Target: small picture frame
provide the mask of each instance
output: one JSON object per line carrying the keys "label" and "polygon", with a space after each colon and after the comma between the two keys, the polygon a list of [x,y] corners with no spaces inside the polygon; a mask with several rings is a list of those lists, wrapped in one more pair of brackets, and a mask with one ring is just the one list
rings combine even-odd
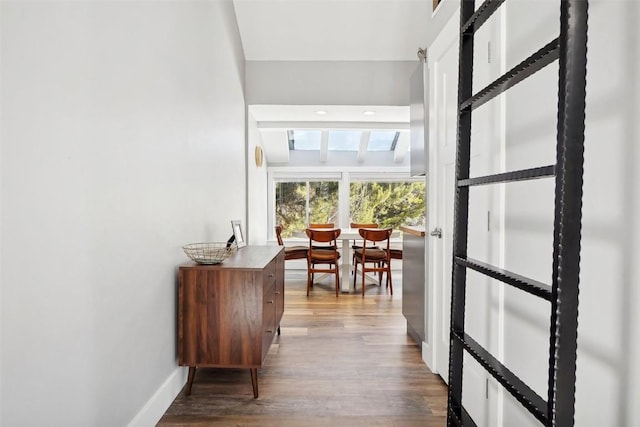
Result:
{"label": "small picture frame", "polygon": [[245,247],[247,245],[244,234],[242,228],[242,224],[241,220],[232,220],[231,223],[233,232],[238,249],[239,248]]}

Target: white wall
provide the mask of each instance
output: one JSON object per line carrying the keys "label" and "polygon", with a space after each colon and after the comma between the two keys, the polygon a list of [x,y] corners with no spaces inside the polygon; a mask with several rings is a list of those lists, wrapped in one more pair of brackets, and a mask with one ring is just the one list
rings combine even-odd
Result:
{"label": "white wall", "polygon": [[637,261],[640,257],[640,178],[637,167],[640,162],[640,121],[640,85],[637,78],[640,71],[640,34],[636,28],[640,17],[640,3],[632,1],[609,2],[600,0],[590,2],[587,91],[583,239],[580,307],[581,311],[578,343],[577,388],[576,402],[577,410],[576,425],[601,425],[634,426],[640,418],[640,384],[637,380],[640,376],[640,316],[637,311],[640,300],[640,267]]}
{"label": "white wall", "polygon": [[[525,81],[507,91],[505,116],[506,130],[506,171],[555,164],[558,82],[558,62],[556,61]],[[505,185],[505,253],[504,268],[551,285],[552,274],[554,195],[554,179],[543,179]],[[543,399],[547,400],[550,304],[513,288],[504,287],[504,360],[506,365],[536,391]],[[506,43],[505,58],[507,71],[559,35],[559,2],[544,2],[520,1],[506,5]],[[537,421],[522,409],[509,394],[505,392],[504,425],[536,425]]]}
{"label": "white wall", "polygon": [[409,106],[409,77],[418,64],[417,56],[415,61],[246,61],[246,104],[285,105],[396,105]]}
{"label": "white wall", "polygon": [[[632,1],[590,1],[583,222],[576,393],[576,426],[634,426],[640,418],[640,383],[640,370],[635,362],[640,358],[640,319],[637,308],[640,297],[640,269],[637,262],[640,256],[640,229],[638,173],[640,128],[638,124],[640,93],[637,77],[640,66],[640,37],[636,24],[640,18],[640,4]],[[548,283],[551,279],[553,208],[553,180],[540,180],[529,183],[508,184],[506,194],[506,268]],[[507,170],[555,163],[554,153],[558,68],[556,64],[513,89],[507,100]],[[546,399],[549,306],[515,290],[505,290],[505,363],[528,382]],[[519,2],[507,3],[507,68],[524,58],[524,54],[545,44],[558,34],[558,2]],[[505,403],[504,426],[539,425],[508,398]]]}
{"label": "white wall", "polygon": [[243,95],[243,58],[231,1],[133,2],[4,2],[0,19],[2,92],[1,161],[1,378],[2,396],[0,424],[7,426],[97,426],[154,425],[183,382],[182,368],[177,368],[176,333],[176,266],[187,260],[180,247],[189,242],[226,239],[231,233],[230,220],[245,216],[245,111]]}
{"label": "white wall", "polygon": [[256,166],[254,153],[256,147],[262,147],[262,141],[261,134],[257,126],[257,122],[253,116],[249,106],[249,112],[247,115],[247,149],[249,154],[248,158],[247,169],[248,178],[247,182],[248,206],[248,239],[250,244],[265,245],[270,234],[267,227],[268,199],[267,170],[267,166],[268,158],[264,157],[262,167]]}
{"label": "white wall", "polygon": [[[424,46],[429,47],[440,34],[449,21],[459,9],[460,0],[441,0],[436,9],[433,11],[427,24],[428,28],[427,38]],[[483,2],[477,1],[475,2],[476,8]],[[428,50],[426,54],[429,54]]]}

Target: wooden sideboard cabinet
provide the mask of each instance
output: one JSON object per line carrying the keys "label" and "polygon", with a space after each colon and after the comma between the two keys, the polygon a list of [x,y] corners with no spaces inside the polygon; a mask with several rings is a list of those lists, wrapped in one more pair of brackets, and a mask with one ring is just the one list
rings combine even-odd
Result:
{"label": "wooden sideboard cabinet", "polygon": [[284,249],[278,246],[246,246],[218,265],[187,264],[179,267],[178,304],[178,354],[180,366],[189,366],[186,395],[190,394],[197,367],[250,368],[254,397],[258,398],[257,368],[261,367],[276,334],[280,333],[280,325],[284,308]]}

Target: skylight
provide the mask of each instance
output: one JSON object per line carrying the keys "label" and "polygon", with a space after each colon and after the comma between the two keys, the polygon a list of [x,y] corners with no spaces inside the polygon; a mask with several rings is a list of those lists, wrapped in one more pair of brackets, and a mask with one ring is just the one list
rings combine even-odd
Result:
{"label": "skylight", "polygon": [[399,132],[395,131],[372,131],[370,135],[368,146],[368,151],[393,151],[397,142],[399,136]]}
{"label": "skylight", "polygon": [[352,151],[356,152],[359,151],[362,131],[344,130],[333,130],[329,131],[328,148],[329,151]]}
{"label": "skylight", "polygon": [[[324,161],[328,152],[358,153],[359,160],[367,152],[395,152],[396,148],[401,132],[396,130],[371,130],[341,129],[291,129],[287,131],[289,150],[294,151],[319,151]],[[368,140],[363,142],[364,135],[368,135]]]}
{"label": "skylight", "polygon": [[310,151],[314,150],[319,151],[321,148],[321,130],[288,130],[289,150]]}

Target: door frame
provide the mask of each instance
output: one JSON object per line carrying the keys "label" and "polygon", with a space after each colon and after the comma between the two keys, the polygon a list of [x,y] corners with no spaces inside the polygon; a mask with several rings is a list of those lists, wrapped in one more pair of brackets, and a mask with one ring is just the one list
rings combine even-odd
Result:
{"label": "door frame", "polygon": [[[429,134],[428,159],[428,177],[427,181],[428,191],[428,214],[427,223],[432,227],[443,227],[439,220],[437,207],[440,202],[440,183],[437,176],[439,159],[442,155],[438,148],[438,135],[439,131],[436,101],[439,93],[435,86],[437,71],[433,65],[433,59],[439,51],[440,46],[449,46],[453,43],[457,47],[459,24],[459,8],[452,16],[429,48],[427,64],[429,68],[429,87],[428,130]],[[447,370],[439,369],[442,365],[437,356],[439,350],[436,338],[440,324],[438,314],[441,309],[438,305],[442,291],[437,274],[441,268],[437,264],[440,256],[445,255],[438,252],[443,244],[429,234],[431,230],[427,230],[428,248],[428,280],[426,317],[427,321],[426,338],[423,347],[423,359],[432,372],[437,373],[446,381],[448,374]]]}

